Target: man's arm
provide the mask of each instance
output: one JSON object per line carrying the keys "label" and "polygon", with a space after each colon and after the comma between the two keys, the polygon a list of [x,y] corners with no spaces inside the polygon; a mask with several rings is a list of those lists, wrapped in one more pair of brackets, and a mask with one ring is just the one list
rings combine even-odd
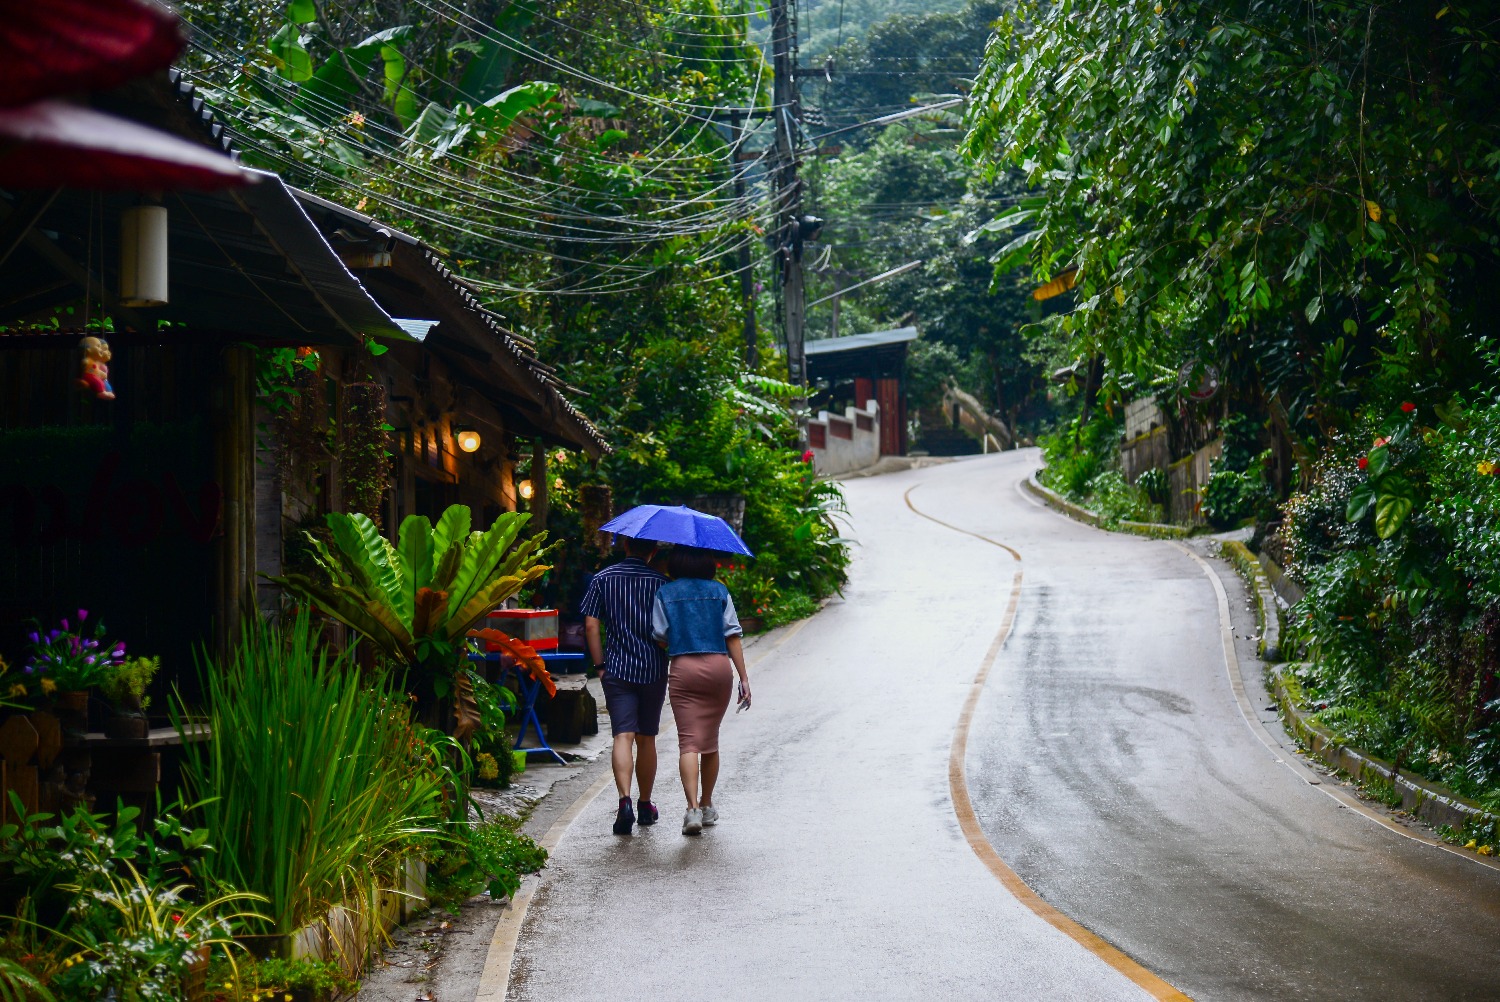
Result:
{"label": "man's arm", "polygon": [[591,665],[602,672],[604,663],[604,656],[601,635],[600,620],[592,616],[586,616],[584,621],[586,645]]}

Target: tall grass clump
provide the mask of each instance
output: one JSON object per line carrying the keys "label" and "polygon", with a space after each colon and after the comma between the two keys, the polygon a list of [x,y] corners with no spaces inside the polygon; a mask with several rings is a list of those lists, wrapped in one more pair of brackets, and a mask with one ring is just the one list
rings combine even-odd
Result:
{"label": "tall grass clump", "polygon": [[412,726],[407,708],[387,682],[363,679],[348,654],[333,654],[321,643],[306,611],[280,625],[252,619],[226,662],[206,666],[205,691],[210,707],[211,740],[194,747],[184,764],[184,783],[202,803],[203,820],[219,850],[207,861],[209,883],[264,895],[268,920],[253,932],[287,936],[340,904],[362,911],[372,906],[381,881],[393,878],[400,856],[431,827],[439,789],[437,776],[423,765],[423,746]]}

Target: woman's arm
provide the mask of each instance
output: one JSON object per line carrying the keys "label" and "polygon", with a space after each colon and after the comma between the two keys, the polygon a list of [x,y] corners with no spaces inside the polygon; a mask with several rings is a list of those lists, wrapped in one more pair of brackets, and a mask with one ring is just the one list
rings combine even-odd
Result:
{"label": "woman's arm", "polygon": [[666,649],[670,625],[664,603],[658,593],[653,600],[652,615],[652,637],[661,648]]}
{"label": "woman's arm", "polygon": [[746,707],[750,705],[751,691],[743,651],[742,637],[736,634],[726,638],[726,645],[729,656],[738,674],[741,690],[741,697]]}

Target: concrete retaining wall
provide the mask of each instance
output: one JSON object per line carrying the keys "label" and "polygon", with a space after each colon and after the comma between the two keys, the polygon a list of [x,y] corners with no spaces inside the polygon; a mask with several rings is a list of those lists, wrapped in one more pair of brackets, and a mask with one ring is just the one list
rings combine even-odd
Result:
{"label": "concrete retaining wall", "polygon": [[816,473],[820,476],[836,476],[873,466],[880,458],[880,410],[876,400],[869,400],[864,408],[848,407],[842,415],[822,411],[808,422],[808,437]]}

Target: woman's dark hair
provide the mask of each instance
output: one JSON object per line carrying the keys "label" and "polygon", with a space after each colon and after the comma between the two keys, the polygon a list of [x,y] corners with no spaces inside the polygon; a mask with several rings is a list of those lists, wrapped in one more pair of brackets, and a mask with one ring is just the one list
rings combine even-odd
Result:
{"label": "woman's dark hair", "polygon": [[695,547],[678,545],[668,553],[667,564],[668,574],[674,579],[693,578],[711,580],[715,578],[717,567],[717,559],[711,551]]}

